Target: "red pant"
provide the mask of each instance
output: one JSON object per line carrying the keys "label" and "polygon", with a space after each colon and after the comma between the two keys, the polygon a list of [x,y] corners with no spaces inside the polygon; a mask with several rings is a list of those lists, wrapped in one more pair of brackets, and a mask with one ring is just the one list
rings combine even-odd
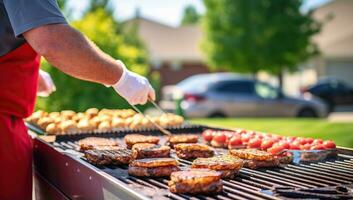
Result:
{"label": "red pant", "polygon": [[32,199],[32,142],[30,137],[27,132],[27,129],[22,119],[3,114],[0,113],[0,176],[0,200],[28,200]]}

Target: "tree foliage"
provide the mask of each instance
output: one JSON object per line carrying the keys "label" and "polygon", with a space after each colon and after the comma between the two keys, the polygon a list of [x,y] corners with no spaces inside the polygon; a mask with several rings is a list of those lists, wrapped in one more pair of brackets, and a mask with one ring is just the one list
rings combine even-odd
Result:
{"label": "tree foliage", "polygon": [[187,5],[189,6],[186,6],[183,12],[183,17],[181,23],[181,25],[186,25],[195,24],[199,22],[201,17],[201,16],[197,11],[195,7],[191,5]]}
{"label": "tree foliage", "polygon": [[[92,107],[103,108],[127,108],[128,104],[113,90],[102,85],[79,80],[71,77],[59,71],[50,65],[44,60],[42,63],[42,68],[51,74],[57,87],[57,91],[47,98],[40,98],[38,101],[37,107],[45,110],[51,111],[67,109],[71,109],[79,111]],[[130,42],[126,39],[124,35],[119,33],[118,31],[120,24],[115,21],[111,14],[102,8],[98,8],[86,13],[82,19],[72,22],[71,25],[72,25],[83,33],[95,43],[100,48],[114,58],[123,60],[127,67],[136,72],[141,74],[146,75],[148,71],[147,58],[147,53],[145,49]]]}
{"label": "tree foliage", "polygon": [[302,4],[302,0],[235,0],[204,0],[205,5],[207,10],[204,17],[203,27],[205,35],[202,45],[203,50],[211,67],[218,69],[240,72],[253,73],[263,70],[277,75],[282,73],[282,69],[295,70],[298,64],[305,61],[310,57],[318,53],[318,48],[311,40],[312,36],[319,32],[320,28],[320,24],[312,19],[312,13],[303,14],[299,11]]}

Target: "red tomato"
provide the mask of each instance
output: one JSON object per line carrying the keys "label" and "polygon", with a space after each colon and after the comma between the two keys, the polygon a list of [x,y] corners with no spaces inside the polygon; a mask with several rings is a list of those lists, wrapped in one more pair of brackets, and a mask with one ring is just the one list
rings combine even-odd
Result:
{"label": "red tomato", "polygon": [[247,144],[249,141],[251,137],[251,136],[247,134],[243,134],[241,137],[241,140],[243,144]]}
{"label": "red tomato", "polygon": [[296,137],[288,137],[287,136],[286,141],[291,143],[292,142],[296,140]]}
{"label": "red tomato", "polygon": [[323,140],[321,139],[316,139],[311,143],[314,144],[322,144],[323,142]]}
{"label": "red tomato", "polygon": [[306,138],[298,138],[298,140],[301,146],[302,145],[303,145],[307,144],[307,142]]}
{"label": "red tomato", "polygon": [[244,129],[243,129],[238,132],[241,134],[246,134],[248,132]]}
{"label": "red tomato", "polygon": [[224,133],[225,132],[218,132],[213,136],[213,140],[214,140],[218,143],[223,143],[221,144],[225,143],[225,142],[227,138]]}
{"label": "red tomato", "polygon": [[289,143],[285,141],[280,141],[278,144],[282,146],[284,150],[285,149],[290,149],[290,143]]}
{"label": "red tomato", "polygon": [[310,150],[311,146],[310,144],[303,144],[305,145],[300,145],[300,149],[303,150]]}
{"label": "red tomato", "polygon": [[231,138],[234,134],[235,136],[235,133],[230,131],[226,131],[225,134],[225,135],[228,139]]}
{"label": "red tomato", "polygon": [[282,138],[282,136],[275,135],[271,138],[273,138],[275,142],[279,142]]}
{"label": "red tomato", "polygon": [[274,140],[270,139],[265,139],[267,140],[263,140],[261,144],[261,148],[263,149],[267,149],[272,147],[274,143]]}
{"label": "red tomato", "polygon": [[309,144],[313,143],[314,139],[312,138],[305,138],[307,144],[308,142]]}
{"label": "red tomato", "polygon": [[270,154],[275,155],[284,150],[284,148],[280,145],[275,145],[271,147],[272,148],[267,149],[267,152],[272,153]]}
{"label": "red tomato", "polygon": [[257,138],[252,138],[254,139],[250,139],[248,143],[248,147],[251,148],[260,148],[261,146],[262,141],[261,140]]}
{"label": "red tomato", "polygon": [[231,137],[229,141],[229,145],[235,146],[242,145],[241,137],[239,136],[235,136]]}
{"label": "red tomato", "polygon": [[326,149],[331,149],[336,148],[336,144],[331,140],[326,140],[328,141],[323,142],[324,147],[328,148]]}
{"label": "red tomato", "polygon": [[325,149],[324,145],[320,144],[315,144],[317,145],[313,145],[310,149],[313,150],[325,150]]}
{"label": "red tomato", "polygon": [[212,140],[213,136],[213,131],[208,129],[209,130],[205,130],[202,134],[203,138],[205,141],[210,142]]}
{"label": "red tomato", "polygon": [[300,150],[301,148],[300,149],[300,144],[298,142],[294,142],[290,144],[290,149],[293,150]]}

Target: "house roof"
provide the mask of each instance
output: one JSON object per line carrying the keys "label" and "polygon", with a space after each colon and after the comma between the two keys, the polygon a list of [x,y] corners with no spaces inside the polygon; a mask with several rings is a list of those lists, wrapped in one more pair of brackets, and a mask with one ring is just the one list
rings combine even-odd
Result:
{"label": "house roof", "polygon": [[324,24],[321,31],[318,35],[314,37],[314,40],[318,45],[324,57],[331,58],[353,58],[353,0],[334,0],[316,9],[314,13],[314,18],[320,21],[324,21]]}
{"label": "house roof", "polygon": [[[194,25],[175,27],[168,26],[149,19],[139,17],[130,20],[127,22],[137,21],[139,26],[139,34],[145,43],[150,55],[151,61],[202,61],[202,54],[200,48],[200,42],[202,35],[201,27]],[[318,45],[324,57],[329,58],[353,58],[353,0],[334,0],[316,9],[314,13],[314,18],[320,21],[326,21],[321,32],[313,38]],[[332,20],[327,21],[329,17]]]}
{"label": "house roof", "polygon": [[199,49],[199,45],[202,33],[199,26],[189,26],[173,27],[169,26],[144,18],[136,18],[131,21],[137,21],[138,25],[138,31],[140,36],[143,40],[150,54],[151,61],[184,61],[186,60],[191,61],[197,61],[202,60],[201,52]]}

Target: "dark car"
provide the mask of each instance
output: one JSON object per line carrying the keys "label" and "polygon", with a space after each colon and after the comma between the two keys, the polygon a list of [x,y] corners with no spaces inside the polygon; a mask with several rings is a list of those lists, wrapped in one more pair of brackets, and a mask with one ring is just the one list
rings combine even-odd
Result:
{"label": "dark car", "polygon": [[324,79],[320,80],[315,84],[307,88],[302,91],[304,93],[309,93],[321,99],[328,105],[329,111],[333,111],[337,105],[353,105],[353,88],[347,84],[343,82],[336,79],[330,79]]}

